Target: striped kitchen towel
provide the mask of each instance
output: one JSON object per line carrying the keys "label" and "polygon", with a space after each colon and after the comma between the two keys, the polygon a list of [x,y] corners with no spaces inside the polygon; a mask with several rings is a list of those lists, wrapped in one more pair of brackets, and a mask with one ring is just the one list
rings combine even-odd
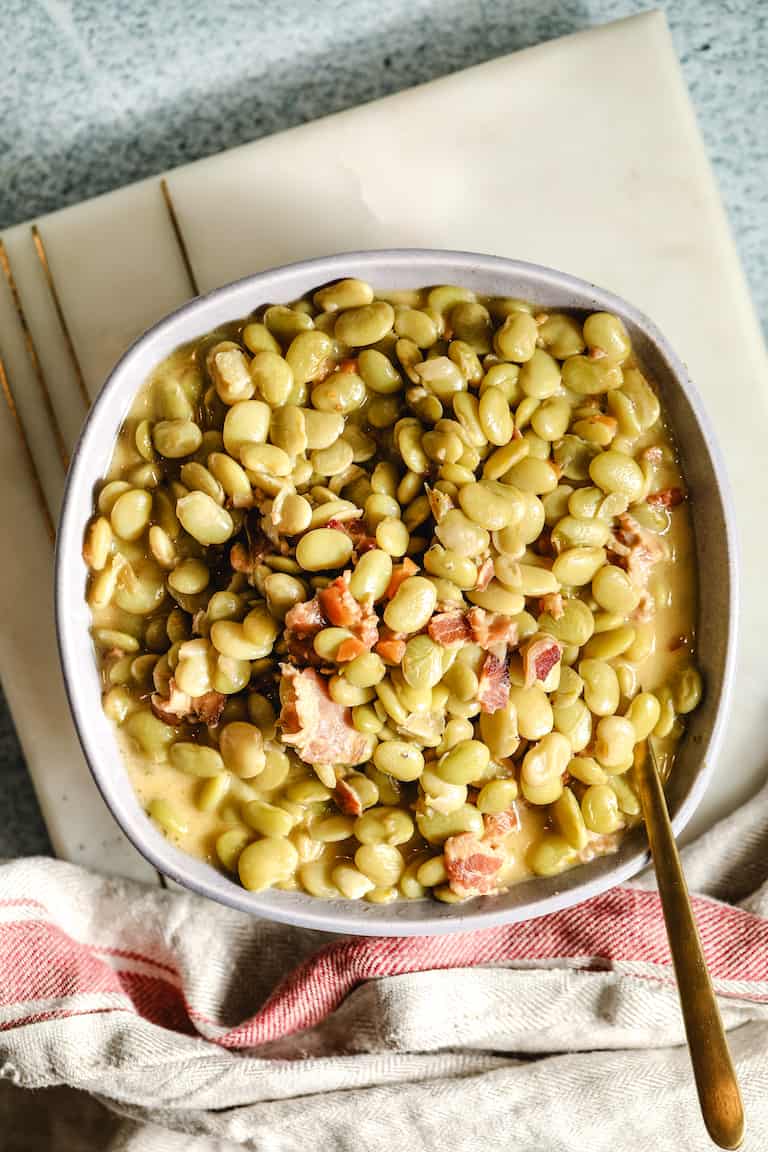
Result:
{"label": "striped kitchen towel", "polygon": [[[698,1113],[659,902],[649,876],[576,907],[524,924],[440,938],[341,938],[259,921],[194,897],[96,876],[64,863],[40,859],[8,862],[0,871],[0,1150],[129,1150],[133,1152],[222,1152],[240,1147],[266,1152],[382,1149],[540,1152],[693,1151],[710,1147]],[[699,924],[745,1097],[749,1132],[745,1148],[763,1151],[768,1147],[768,789],[684,851]]]}

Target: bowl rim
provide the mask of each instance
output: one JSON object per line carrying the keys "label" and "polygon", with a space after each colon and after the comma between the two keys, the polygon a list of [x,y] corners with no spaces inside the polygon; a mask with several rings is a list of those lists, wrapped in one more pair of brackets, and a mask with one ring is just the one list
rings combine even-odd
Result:
{"label": "bowl rim", "polygon": [[[88,706],[77,690],[78,666],[69,644],[65,568],[81,549],[83,524],[72,494],[83,473],[88,479],[88,464],[84,449],[97,415],[114,396],[121,395],[144,346],[182,326],[195,328],[193,320],[247,288],[268,284],[279,289],[279,278],[307,273],[319,285],[348,274],[354,265],[356,275],[386,267],[414,271],[422,264],[432,269],[442,264],[454,272],[476,271],[490,276],[516,274],[545,290],[548,281],[621,316],[638,326],[661,352],[690,407],[706,444],[714,467],[722,510],[730,592],[720,697],[710,731],[705,758],[671,824],[678,837],[700,803],[710,783],[731,702],[737,653],[739,606],[739,558],[732,490],[719,445],[699,393],[680,359],[654,321],[625,299],[580,277],[532,262],[460,250],[419,248],[382,248],[343,252],[279,265],[239,278],[183,303],[140,334],[113,366],[92,403],[72,453],[61,505],[54,560],[54,601],[57,644],[66,695],[82,751],[99,792],[117,824],[139,853],[159,872],[190,891],[240,911],[296,926],[344,934],[393,936],[445,934],[492,927],[530,920],[577,905],[610,889],[637,874],[651,861],[644,835],[640,848],[621,864],[562,891],[508,909],[494,906],[495,897],[483,898],[483,908],[467,915],[462,904],[443,906],[440,918],[398,919],[396,901],[389,916],[381,905],[374,921],[355,911],[359,902],[345,900],[343,916],[332,911],[341,901],[330,904],[319,899],[293,910],[268,905],[261,892],[249,892],[232,882],[226,891],[219,891],[208,880],[190,875],[145,840],[140,821],[131,820],[111,792],[110,777],[113,765],[103,766],[92,747]],[[177,345],[195,337],[180,332]]]}

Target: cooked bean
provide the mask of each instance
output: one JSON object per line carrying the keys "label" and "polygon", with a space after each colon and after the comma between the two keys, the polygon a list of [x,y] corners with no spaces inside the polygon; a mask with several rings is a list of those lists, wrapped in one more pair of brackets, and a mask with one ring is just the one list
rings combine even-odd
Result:
{"label": "cooked bean", "polygon": [[532,844],[527,855],[527,863],[533,873],[538,876],[547,877],[558,875],[576,863],[577,853],[564,837],[550,833]]}
{"label": "cooked bean", "polygon": [[554,706],[552,711],[554,726],[563,736],[567,736],[573,752],[583,752],[587,745],[592,739],[592,713],[583,700],[577,700],[572,704]]}
{"label": "cooked bean", "polygon": [[538,336],[547,350],[552,355],[562,360],[581,353],[585,347],[581,326],[575,318],[566,314],[550,312],[546,320],[538,329]]}
{"label": "cooked bean", "polygon": [[319,528],[308,532],[300,539],[296,547],[296,558],[302,569],[312,572],[342,568],[351,557],[353,546],[351,538],[339,530],[327,528]]}
{"label": "cooked bean", "polygon": [[248,844],[243,850],[238,861],[238,869],[241,882],[248,891],[260,891],[277,883],[288,880],[294,873],[299,863],[298,854],[293,844],[287,839],[270,837]]}
{"label": "cooked bean", "polygon": [[437,597],[434,586],[423,577],[413,576],[403,581],[393,598],[389,602],[384,611],[384,621],[393,631],[407,634],[417,632],[426,626],[434,611]]}
{"label": "cooked bean", "polygon": [[472,523],[488,531],[496,531],[517,523],[523,518],[525,503],[523,496],[514,487],[507,487],[492,481],[480,481],[462,486],[459,490],[458,498],[462,510]]}
{"label": "cooked bean", "polygon": [[493,444],[500,446],[506,445],[512,437],[514,427],[509,404],[503,393],[498,388],[490,387],[483,392],[479,402],[478,416],[481,428],[485,438]]}
{"label": "cooked bean", "polygon": [[589,547],[577,547],[563,551],[555,560],[552,569],[552,573],[560,584],[575,587],[579,587],[589,584],[600,570],[606,562],[606,554],[604,549]]}
{"label": "cooked bean", "polygon": [[377,343],[392,329],[395,317],[394,309],[388,302],[379,300],[359,307],[349,309],[341,313],[336,322],[334,331],[337,338],[350,347],[360,347]]}
{"label": "cooked bean", "polygon": [[368,688],[374,686],[383,679],[386,669],[381,657],[374,652],[367,652],[358,656],[346,665],[344,671],[345,678],[351,685],[361,688]]}
{"label": "cooked bean", "polygon": [[627,497],[631,503],[641,498],[644,492],[645,480],[641,468],[633,458],[621,452],[610,449],[594,457],[589,466],[590,478],[605,492],[616,492]]}
{"label": "cooked bean", "polygon": [[564,361],[562,367],[562,383],[571,391],[579,395],[599,395],[621,387],[623,380],[622,370],[618,365],[614,365],[605,360],[593,360],[581,355],[574,355]]}
{"label": "cooked bean", "polygon": [[419,831],[426,841],[431,844],[442,844],[450,837],[467,831],[481,837],[483,830],[483,818],[477,808],[465,803],[462,807],[448,813],[444,813],[428,806],[422,811],[416,810],[416,821]]}
{"label": "cooked bean", "polygon": [[[544,400],[555,395],[560,390],[561,378],[560,368],[556,359],[548,352],[540,348],[535,348],[534,352],[521,367],[519,378],[519,384],[525,395],[538,400]],[[567,421],[563,432],[567,429]]]}
{"label": "cooked bean", "polygon": [[629,648],[635,638],[635,629],[630,626],[623,626],[593,636],[589,641],[584,649],[585,656],[590,659],[609,660],[621,655]]}
{"label": "cooked bean", "polygon": [[547,400],[536,409],[531,418],[531,424],[535,433],[545,441],[555,441],[560,439],[567,431],[571,416],[571,410],[566,400],[558,397],[554,397]]}
{"label": "cooked bean", "polygon": [[[142,489],[129,489],[118,496],[111,508],[110,517],[111,528],[117,536],[126,541],[134,541],[141,537],[149,523],[152,511],[152,494]],[[107,562],[105,557],[101,567],[103,568]]]}
{"label": "cooked bean", "polygon": [[413,372],[417,382],[421,383],[427,391],[439,400],[446,401],[456,394],[466,389],[466,382],[461,372],[457,366],[448,356],[439,356],[418,362],[413,365]]}
{"label": "cooked bean", "polygon": [[592,659],[585,659],[579,663],[579,675],[584,683],[584,698],[591,712],[598,716],[609,716],[616,712],[619,703],[620,693],[618,679],[615,671],[609,664],[604,661]]}
{"label": "cooked bean", "polygon": [[613,789],[607,784],[600,784],[588,787],[582,798],[581,805],[582,814],[586,825],[589,830],[600,835],[608,835],[616,831],[624,825],[619,809],[617,796]]}
{"label": "cooked bean", "polygon": [[384,845],[393,846],[405,843],[410,840],[414,832],[413,820],[403,808],[381,805],[364,812],[354,823],[354,836],[364,845]]}
{"label": "cooked bean", "polygon": [[154,762],[160,762],[166,759],[169,746],[175,741],[177,734],[175,729],[159,720],[149,709],[142,708],[130,714],[124,722],[123,729],[127,734],[139,747],[142,753]]}
{"label": "cooked bean", "polygon": [[362,845],[357,850],[354,857],[355,864],[359,871],[372,880],[377,887],[384,888],[397,884],[404,869],[404,861],[397,848],[386,843],[371,843]]}
{"label": "cooked bean", "polygon": [[391,579],[393,566],[391,557],[386,552],[379,549],[372,549],[361,556],[356,565],[351,577],[349,587],[353,596],[360,600],[370,597],[373,601],[377,601],[383,597]]}
{"label": "cooked bean", "polygon": [[583,328],[584,338],[590,351],[600,353],[604,363],[621,364],[629,356],[631,349],[630,341],[625,326],[619,317],[611,313],[597,311],[586,318]]}
{"label": "cooked bean", "polygon": [[490,754],[487,746],[479,741],[473,740],[466,740],[460,742],[442,756],[437,765],[436,772],[439,777],[452,784],[467,784],[481,777],[488,764]]}
{"label": "cooked bean", "polygon": [[178,500],[176,506],[176,513],[186,531],[200,543],[206,545],[223,543],[233,535],[234,527],[231,515],[203,492],[193,492]]}
{"label": "cooked bean", "polygon": [[677,713],[684,715],[694,710],[700,702],[703,691],[703,687],[701,675],[695,667],[689,665],[679,671],[672,681],[672,700]]}
{"label": "cooked bean", "polygon": [[379,744],[375,749],[373,758],[375,766],[381,771],[402,781],[411,781],[419,778],[424,768],[424,757],[420,750],[415,746],[402,741],[392,740]]}
{"label": "cooked bean", "polygon": [[477,807],[482,813],[493,814],[499,814],[510,809],[518,796],[518,787],[516,781],[511,778],[491,780],[482,787],[477,799]]}
{"label": "cooked bean", "polygon": [[369,284],[362,280],[355,278],[346,278],[337,281],[315,292],[313,299],[316,306],[324,312],[332,312],[352,308],[357,308],[370,304],[373,300],[373,290]]}
{"label": "cooked bean", "polygon": [[504,359],[519,363],[523,363],[531,359],[536,350],[536,343],[538,336],[538,328],[532,316],[524,312],[514,312],[506,317],[502,326],[497,330],[494,340],[494,346],[498,355]]}
{"label": "cooked bean", "polygon": [[599,720],[596,728],[595,755],[599,763],[608,770],[623,770],[623,766],[631,762],[634,746],[637,741],[637,734],[630,719],[626,717],[606,716]]}

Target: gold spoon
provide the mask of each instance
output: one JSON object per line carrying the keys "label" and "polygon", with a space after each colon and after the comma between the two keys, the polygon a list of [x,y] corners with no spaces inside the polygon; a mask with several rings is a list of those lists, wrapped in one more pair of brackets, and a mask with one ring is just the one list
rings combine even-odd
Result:
{"label": "gold spoon", "polygon": [[662,905],[691,1059],[702,1115],[711,1139],[722,1149],[736,1149],[741,1145],[744,1134],[744,1113],[740,1092],[703,951],[672,829],[655,752],[649,739],[647,743],[649,755],[640,754],[636,759],[635,773]]}

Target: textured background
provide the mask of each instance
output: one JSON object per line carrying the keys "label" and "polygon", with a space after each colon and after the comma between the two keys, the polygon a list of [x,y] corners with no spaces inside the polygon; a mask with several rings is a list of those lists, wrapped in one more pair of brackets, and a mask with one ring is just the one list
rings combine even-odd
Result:
{"label": "textured background", "polygon": [[[148,175],[530,45],[648,9],[649,5],[626,0],[292,0],[230,0],[226,5],[209,0],[122,0],[1,0],[0,37],[4,49],[0,83],[0,228],[55,209]],[[768,323],[768,0],[678,0],[657,5],[665,10],[763,325]],[[50,850],[5,704],[0,693],[0,857]]]}

